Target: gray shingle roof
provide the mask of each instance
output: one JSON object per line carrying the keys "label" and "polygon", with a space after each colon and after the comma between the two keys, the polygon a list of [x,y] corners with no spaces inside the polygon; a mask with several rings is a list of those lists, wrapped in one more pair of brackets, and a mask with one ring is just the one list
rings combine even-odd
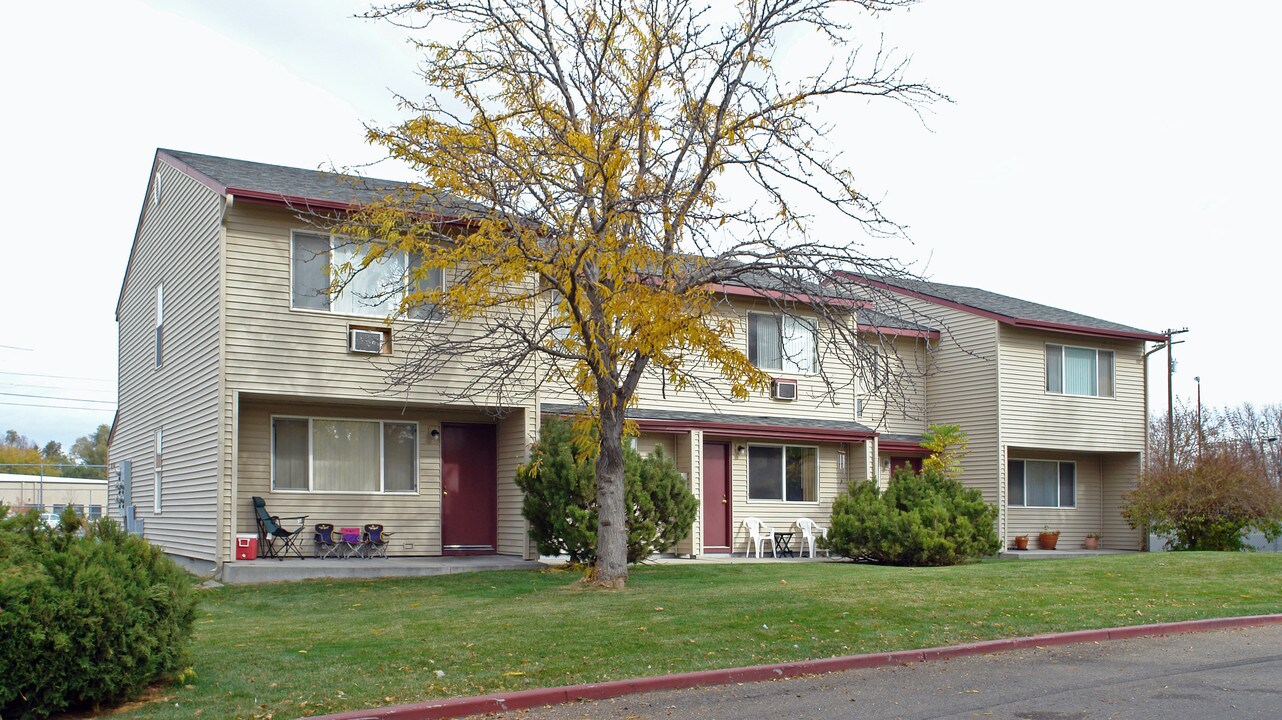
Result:
{"label": "gray shingle roof", "polygon": [[1162,336],[1158,333],[1077,313],[976,288],[925,281],[899,278],[868,277],[869,280],[941,300],[950,302],[1005,317],[1013,321],[1057,325],[1136,337],[1140,339],[1156,339]]}
{"label": "gray shingle roof", "polygon": [[[727,415],[718,413],[632,408],[626,411],[626,417],[636,420],[656,420],[710,424],[727,424],[756,426],[781,430],[796,429],[821,430],[856,433],[870,436],[875,434],[873,430],[857,422],[819,418],[793,418],[746,415]],[[582,412],[584,406],[578,405],[543,403],[541,407],[543,414],[568,415]]]}
{"label": "gray shingle roof", "polygon": [[916,331],[917,332],[939,332],[938,328],[934,328],[871,309],[859,309],[856,314],[858,323],[862,325],[869,325],[879,328]]}
{"label": "gray shingle roof", "polygon": [[[250,191],[292,199],[302,199],[347,206],[362,205],[382,199],[389,194],[413,189],[414,185],[404,182],[325,172],[313,169],[303,169],[160,148],[159,153],[169,155],[216,182],[233,190]],[[425,202],[424,211],[454,216],[479,213],[483,207],[441,194]]]}

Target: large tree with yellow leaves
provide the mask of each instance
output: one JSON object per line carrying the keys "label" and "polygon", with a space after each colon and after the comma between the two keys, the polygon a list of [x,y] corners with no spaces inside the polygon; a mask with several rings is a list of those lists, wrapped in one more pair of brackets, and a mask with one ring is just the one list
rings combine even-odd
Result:
{"label": "large tree with yellow leaves", "polygon": [[[770,376],[748,361],[732,322],[716,309],[726,294],[749,291],[787,316],[801,308],[822,326],[819,356],[855,369],[836,375],[817,368],[831,393],[872,372],[861,355],[852,314],[858,294],[840,270],[893,276],[903,271],[893,260],[868,256],[854,238],[861,232],[896,237],[901,231],[855,181],[825,140],[842,125],[823,109],[843,97],[885,98],[915,109],[941,98],[931,87],[904,79],[904,62],[879,44],[857,44],[876,14],[913,4],[914,0],[750,0],[709,8],[683,0],[427,0],[378,7],[368,15],[408,27],[419,44],[429,96],[420,102],[401,98],[412,117],[398,126],[370,129],[369,138],[423,174],[420,186],[368,207],[349,221],[347,233],[369,239],[368,260],[394,247],[419,257],[402,310],[431,304],[443,321],[422,324],[410,357],[390,375],[394,386],[422,382],[449,363],[466,362],[474,382],[464,392],[519,393],[549,380],[573,385],[600,432],[596,475],[600,522],[596,584],[620,588],[627,579],[622,445],[626,412],[644,375],[654,373],[673,391],[738,400],[767,388]],[[826,62],[795,74],[776,69],[775,56],[784,46],[824,47]],[[813,233],[806,202],[845,220]],[[443,286],[421,280],[441,270],[450,274]],[[839,114],[861,107],[845,102]]]}

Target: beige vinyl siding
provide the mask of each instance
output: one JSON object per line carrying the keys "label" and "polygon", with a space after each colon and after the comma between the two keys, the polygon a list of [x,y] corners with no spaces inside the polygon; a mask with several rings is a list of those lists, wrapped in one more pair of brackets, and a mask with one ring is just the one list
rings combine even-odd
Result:
{"label": "beige vinyl siding", "polygon": [[[376,521],[394,533],[388,555],[441,555],[441,510],[440,441],[431,439],[431,429],[439,429],[442,422],[484,423],[493,421],[481,413],[384,405],[378,406],[337,405],[327,402],[299,402],[284,398],[257,398],[242,402],[238,448],[237,533],[256,533],[251,497],[263,497],[271,514],[283,517],[308,515],[303,554],[311,553],[312,525],[326,521],[338,527],[355,527]],[[273,492],[271,486],[271,418],[275,416],[344,418],[418,423],[418,489],[416,493]],[[523,413],[514,413],[498,423],[498,517],[499,553],[524,556],[526,547],[524,521],[520,517],[520,501],[514,485],[515,462],[524,456],[528,431]]]}
{"label": "beige vinyl siding", "polygon": [[[219,463],[219,432],[220,218],[222,201],[214,192],[160,161],[153,169],[160,182],[160,205],[155,205],[149,188],[118,310],[119,356],[119,412],[109,459],[114,465],[128,459],[132,464],[132,501],[145,525],[145,536],[172,554],[207,561],[216,560]],[[159,427],[163,435],[162,513],[154,513],[154,435]],[[163,348],[161,368],[155,367],[155,287],[163,282]],[[113,517],[120,517],[113,494],[109,506]]]}
{"label": "beige vinyl siding", "polygon": [[1144,539],[1142,530],[1130,528],[1121,516],[1121,508],[1124,502],[1123,495],[1133,490],[1137,486],[1141,472],[1141,453],[1118,453],[1103,456],[1104,481],[1103,486],[1104,507],[1100,546],[1108,549],[1129,550],[1140,550]]}
{"label": "beige vinyl siding", "polygon": [[[745,415],[794,418],[821,418],[855,422],[855,388],[850,364],[852,352],[832,347],[825,339],[827,333],[821,328],[817,330],[819,361],[832,386],[833,393],[819,374],[801,374],[775,370],[766,370],[773,377],[797,380],[797,399],[790,401],[771,399],[769,388],[742,401],[728,399],[728,384],[704,358],[694,358],[691,374],[700,380],[680,392],[656,372],[647,372],[637,388],[638,408],[707,412],[731,415]],[[733,303],[723,302],[717,307],[720,316],[734,320],[734,342],[748,356],[748,312],[772,312],[768,305],[737,298]],[[544,403],[581,403],[580,398],[564,382],[550,381],[539,391]],[[798,316],[807,317],[808,313],[799,309]],[[557,377],[557,373],[549,372],[549,377]]]}
{"label": "beige vinyl siding", "polygon": [[[686,473],[689,483],[689,487],[694,496],[702,502],[702,431],[694,430],[687,433],[680,433],[670,436],[673,441],[673,455],[678,471]],[[696,548],[702,548],[702,510],[695,517],[690,536],[677,544],[673,549],[674,553],[682,555],[696,555]]]}
{"label": "beige vinyl siding", "polygon": [[925,339],[886,336],[882,338],[861,335],[861,340],[868,344],[881,347],[879,351],[889,366],[891,380],[879,392],[868,386],[860,390],[861,401],[855,420],[881,433],[900,434],[920,434],[926,429],[926,406],[925,383],[930,358]]}
{"label": "beige vinyl siding", "polygon": [[[226,367],[228,388],[249,392],[285,393],[314,397],[361,400],[388,394],[385,372],[411,353],[408,340],[415,321],[397,321],[392,324],[392,354],[373,356],[348,352],[348,325],[383,327],[385,318],[291,309],[291,232],[308,229],[306,222],[287,210],[240,201],[233,204],[225,220],[228,250],[226,292],[227,296]],[[477,378],[462,356],[428,380],[390,394],[407,403],[453,403],[452,394],[467,388]],[[480,387],[467,404],[497,406],[497,399]],[[480,323],[462,323],[451,329],[461,334],[480,332]],[[519,386],[522,379],[508,377]]]}
{"label": "beige vinyl siding", "polygon": [[[1145,442],[1145,409],[1143,344],[1138,341],[1117,341],[1027,330],[1003,326],[1000,330],[1001,350],[1001,422],[1003,441],[1010,446],[1050,447],[1083,451],[1143,451]],[[1114,351],[1115,355],[1115,397],[1087,397],[1046,392],[1046,348],[1047,343]]]}
{"label": "beige vinyl siding", "polygon": [[1044,528],[1061,531],[1057,549],[1081,549],[1087,532],[1100,532],[1104,521],[1104,491],[1103,470],[1105,459],[1103,455],[1008,447],[1006,456],[1011,460],[1049,460],[1075,462],[1076,508],[1008,507],[1008,527],[1005,546],[1013,546],[1014,535],[1026,534],[1030,535],[1030,548],[1037,549],[1037,535]]}
{"label": "beige vinyl siding", "polygon": [[962,462],[964,473],[961,478],[966,485],[980,489],[988,502],[998,503],[1003,494],[997,406],[998,372],[997,321],[974,314],[907,297],[905,304],[929,320],[918,320],[941,329],[941,337],[934,351],[932,364],[925,381],[926,423],[931,424],[956,424],[968,435],[970,453]]}
{"label": "beige vinyl siding", "polygon": [[523,496],[515,481],[517,468],[529,460],[529,447],[537,432],[535,421],[537,414],[532,410],[517,409],[498,421],[497,436],[498,461],[497,466],[497,540],[496,553],[531,558],[527,522],[522,515]]}

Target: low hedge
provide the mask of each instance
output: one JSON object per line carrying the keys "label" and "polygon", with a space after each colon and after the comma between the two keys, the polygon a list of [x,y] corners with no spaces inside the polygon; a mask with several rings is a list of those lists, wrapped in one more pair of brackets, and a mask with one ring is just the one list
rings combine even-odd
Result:
{"label": "low hedge", "polygon": [[13,515],[0,504],[0,669],[0,718],[41,718],[61,711],[110,706],[137,696],[148,686],[174,675],[182,666],[194,624],[195,598],[190,577],[153,545],[126,533],[116,522],[105,519],[84,526],[71,510],[64,514],[60,528],[48,529],[34,511]]}

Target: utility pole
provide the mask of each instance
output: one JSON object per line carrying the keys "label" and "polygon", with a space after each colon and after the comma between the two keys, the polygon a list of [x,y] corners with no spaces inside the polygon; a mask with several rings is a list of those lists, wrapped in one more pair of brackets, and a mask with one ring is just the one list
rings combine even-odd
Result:
{"label": "utility pole", "polygon": [[1172,352],[1172,346],[1184,341],[1172,341],[1174,335],[1188,332],[1188,327],[1180,329],[1167,329],[1162,333],[1166,338],[1164,343],[1145,353],[1145,358],[1158,351],[1165,349],[1167,353],[1168,406],[1167,425],[1168,461],[1170,466],[1174,466],[1173,400],[1173,380],[1174,364]]}

